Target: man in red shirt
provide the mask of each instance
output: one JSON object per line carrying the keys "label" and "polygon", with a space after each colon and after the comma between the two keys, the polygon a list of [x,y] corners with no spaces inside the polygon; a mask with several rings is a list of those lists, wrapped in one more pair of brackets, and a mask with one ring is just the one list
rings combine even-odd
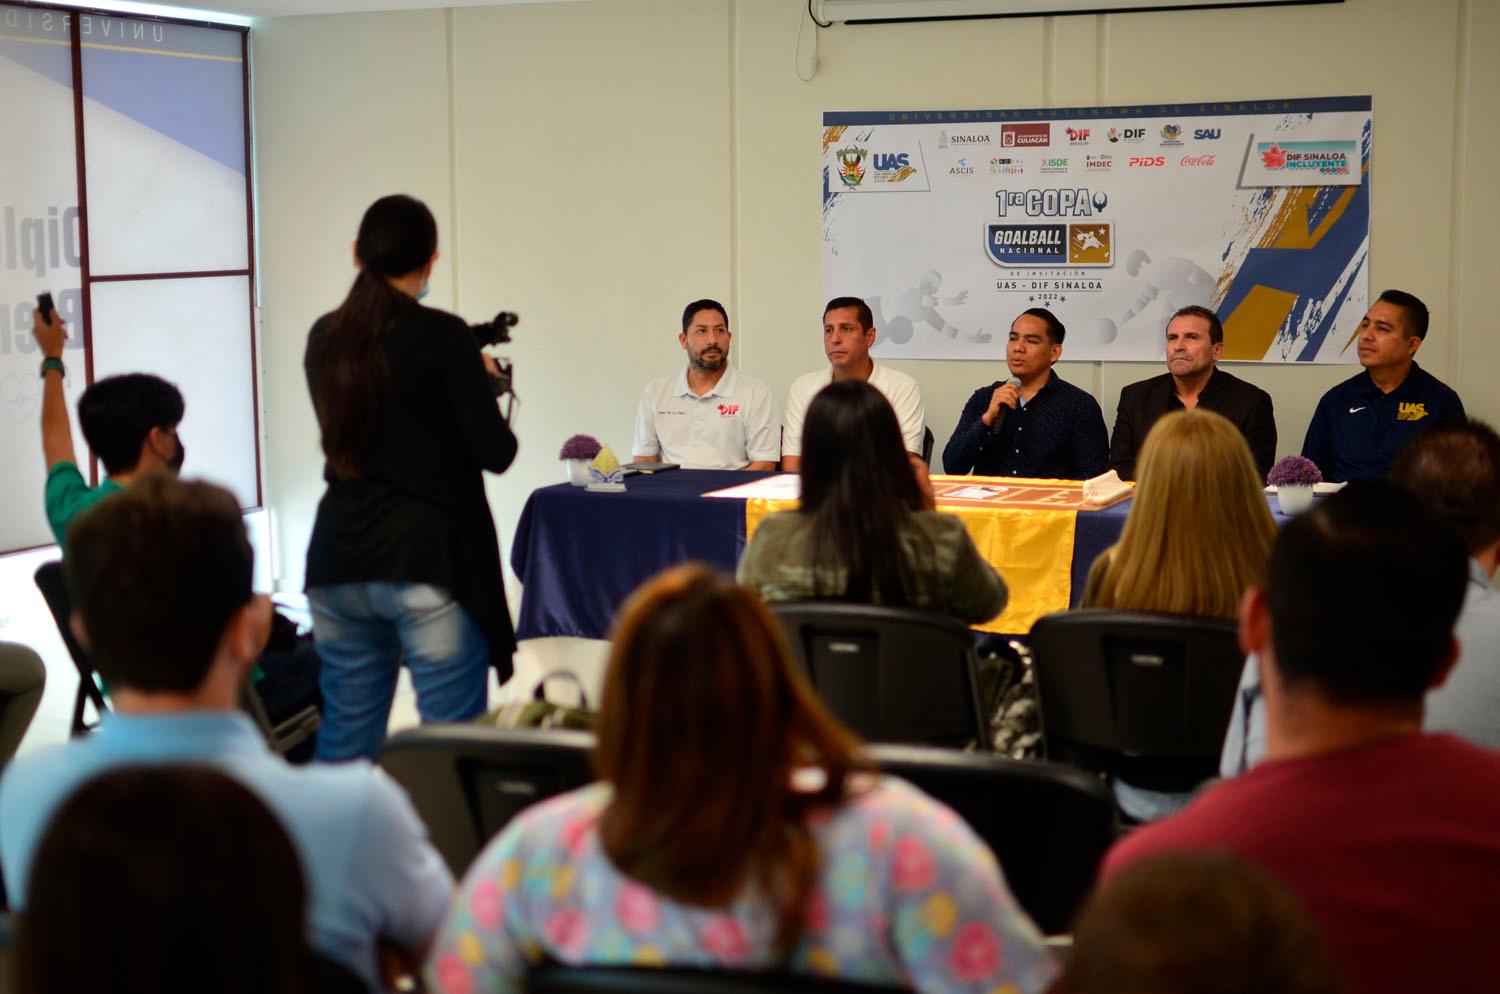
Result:
{"label": "man in red shirt", "polygon": [[1102,873],[1106,877],[1152,853],[1188,850],[1229,850],[1261,864],[1297,894],[1322,929],[1350,994],[1409,994],[1414,991],[1500,992],[1500,958],[1494,936],[1500,905],[1500,756],[1447,735],[1421,733],[1424,693],[1442,683],[1458,654],[1452,628],[1465,592],[1467,561],[1461,541],[1414,496],[1378,482],[1351,486],[1284,527],[1272,552],[1266,588],[1247,591],[1240,612],[1241,644],[1259,655],[1268,722],[1268,759],[1246,774],[1212,788],[1177,816],[1135,831],[1109,852]]}

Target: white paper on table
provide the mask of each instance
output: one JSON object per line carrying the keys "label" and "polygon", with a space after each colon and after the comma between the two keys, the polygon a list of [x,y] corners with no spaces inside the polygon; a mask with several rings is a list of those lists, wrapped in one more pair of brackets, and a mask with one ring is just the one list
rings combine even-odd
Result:
{"label": "white paper on table", "polygon": [[1007,491],[1009,487],[967,486],[943,493],[942,498],[971,499],[982,500],[991,498]]}
{"label": "white paper on table", "polygon": [[703,494],[702,496],[712,498],[795,500],[800,500],[800,475],[792,473],[787,473],[761,479],[732,487]]}
{"label": "white paper on table", "polygon": [[[1313,485],[1313,492],[1317,495],[1326,495],[1337,492],[1346,486],[1346,482],[1321,482]],[[1273,495],[1278,493],[1278,488],[1273,485],[1267,485],[1264,489],[1265,493]]]}

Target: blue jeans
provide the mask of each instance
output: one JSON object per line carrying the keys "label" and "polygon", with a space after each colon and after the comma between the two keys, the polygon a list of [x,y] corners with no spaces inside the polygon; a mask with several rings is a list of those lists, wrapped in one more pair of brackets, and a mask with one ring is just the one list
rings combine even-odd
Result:
{"label": "blue jeans", "polygon": [[483,712],[487,703],[489,658],[488,641],[469,615],[446,591],[427,584],[377,581],[318,588],[308,590],[316,649],[322,661],[321,686],[324,702],[323,720],[317,736],[316,758],[322,762],[374,757],[385,736],[400,666],[404,663],[410,670],[422,723],[470,720]]}

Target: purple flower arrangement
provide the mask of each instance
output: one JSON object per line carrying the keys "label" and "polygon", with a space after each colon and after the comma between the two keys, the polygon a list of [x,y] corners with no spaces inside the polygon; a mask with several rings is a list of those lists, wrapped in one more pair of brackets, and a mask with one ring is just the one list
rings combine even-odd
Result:
{"label": "purple flower arrangement", "polygon": [[602,446],[593,436],[582,434],[576,434],[567,439],[564,443],[559,456],[560,459],[575,459],[592,460],[600,453]]}
{"label": "purple flower arrangement", "polygon": [[1311,460],[1299,455],[1288,455],[1275,462],[1267,476],[1267,483],[1278,488],[1289,486],[1312,486],[1323,481],[1321,473],[1316,464]]}

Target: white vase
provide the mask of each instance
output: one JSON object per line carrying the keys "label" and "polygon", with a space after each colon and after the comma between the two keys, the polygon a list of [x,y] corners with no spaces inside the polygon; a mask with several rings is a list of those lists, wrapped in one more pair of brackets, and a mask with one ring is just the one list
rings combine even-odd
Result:
{"label": "white vase", "polygon": [[1289,515],[1294,515],[1302,513],[1309,509],[1313,503],[1314,491],[1313,487],[1309,485],[1282,485],[1277,488],[1278,503],[1283,513]]}
{"label": "white vase", "polygon": [[583,487],[590,483],[589,468],[591,460],[578,458],[564,460],[566,465],[568,482],[575,486]]}

